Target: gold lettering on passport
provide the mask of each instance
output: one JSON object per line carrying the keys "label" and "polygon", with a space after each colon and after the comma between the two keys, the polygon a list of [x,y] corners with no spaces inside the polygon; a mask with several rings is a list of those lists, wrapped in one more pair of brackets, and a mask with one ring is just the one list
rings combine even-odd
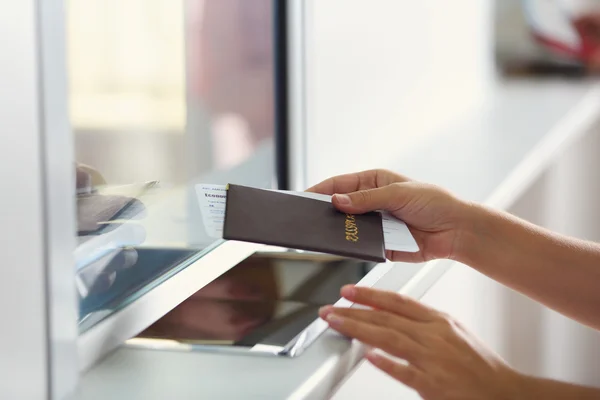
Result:
{"label": "gold lettering on passport", "polygon": [[359,241],[359,235],[358,228],[356,222],[355,216],[354,215],[346,214],[345,225],[345,230],[346,240],[355,243]]}

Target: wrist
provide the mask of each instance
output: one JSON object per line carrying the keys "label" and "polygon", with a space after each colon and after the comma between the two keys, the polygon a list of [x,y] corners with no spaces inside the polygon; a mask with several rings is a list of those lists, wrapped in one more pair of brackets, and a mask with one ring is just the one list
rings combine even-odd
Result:
{"label": "wrist", "polygon": [[499,230],[497,226],[499,214],[498,212],[476,203],[472,202],[461,202],[459,209],[457,220],[457,230],[453,250],[452,259],[467,265],[471,265],[475,262],[483,255],[490,255],[493,249],[489,248],[493,243],[497,243],[498,238],[493,238],[498,235]]}

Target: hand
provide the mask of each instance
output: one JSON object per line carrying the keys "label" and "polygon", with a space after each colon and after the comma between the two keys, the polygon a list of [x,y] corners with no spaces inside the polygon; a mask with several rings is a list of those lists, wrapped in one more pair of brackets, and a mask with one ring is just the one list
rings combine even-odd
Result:
{"label": "hand", "polygon": [[95,187],[106,184],[104,177],[95,169],[89,166],[80,163],[76,163],[76,188],[78,194],[88,194],[92,193]]}
{"label": "hand", "polygon": [[404,296],[395,293],[346,285],[341,292],[342,296],[353,302],[374,308],[369,310],[344,308],[324,307],[320,310],[320,316],[327,321],[332,329],[407,362],[401,363],[371,350],[366,357],[373,365],[418,392],[423,399],[498,399],[517,398],[524,378],[505,364],[498,356],[488,349],[452,318]]}
{"label": "hand", "polygon": [[97,189],[101,186],[107,185],[104,177],[95,169],[91,167],[80,163],[76,163],[76,180],[78,236],[83,236],[96,235],[110,231],[121,225],[120,223],[114,223],[106,224],[122,211],[128,212],[126,215],[120,215],[118,219],[140,219],[144,217],[146,210],[145,206],[139,199],[125,195],[109,194],[105,195],[97,193]]}
{"label": "hand", "polygon": [[441,258],[453,258],[459,249],[461,232],[468,221],[468,204],[457,199],[449,193],[438,187],[413,181],[407,178],[389,171],[381,170],[372,170],[363,172],[334,177],[324,181],[309,189],[307,191],[333,195],[333,203],[340,211],[357,214],[378,210],[388,211],[407,224],[419,246],[420,253],[386,252],[387,258],[394,261],[421,262]]}
{"label": "hand", "polygon": [[108,255],[78,271],[77,276],[80,284],[85,286],[78,285],[79,295],[82,299],[89,296],[93,296],[108,292],[115,282],[119,272],[130,268],[136,264],[138,260],[138,253],[136,249],[132,248],[126,248],[117,251]]}
{"label": "hand", "polygon": [[[118,211],[126,207],[130,212],[129,218],[139,219],[145,215],[145,205],[140,200],[124,196],[96,194],[97,187],[107,184],[104,178],[95,168],[76,162],[77,224],[77,233],[80,238],[86,237],[91,238],[114,230],[122,226],[122,222],[107,224]],[[125,270],[135,265],[138,259],[138,252],[133,248],[123,248],[91,263],[78,271],[78,288],[80,297],[83,298],[108,292],[115,283],[119,271]],[[140,225],[134,225],[130,230],[135,233],[141,242],[145,236],[144,228]]]}

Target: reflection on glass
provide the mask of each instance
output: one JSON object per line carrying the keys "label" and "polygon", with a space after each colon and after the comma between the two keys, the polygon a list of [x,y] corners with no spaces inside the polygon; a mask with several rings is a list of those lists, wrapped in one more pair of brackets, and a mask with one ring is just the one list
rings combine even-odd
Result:
{"label": "reflection on glass", "polygon": [[[145,251],[185,250],[186,259],[196,257],[216,243],[205,232],[193,185],[200,183],[237,183],[270,188],[274,173],[274,67],[273,6],[271,0],[130,0],[71,0],[67,2],[68,24],[68,57],[71,119],[75,137],[79,244],[76,255],[83,319],[94,320],[118,308],[182,262],[178,259],[165,259],[163,265],[149,266],[150,261],[140,255]],[[90,286],[89,281],[104,264],[113,265],[119,258],[133,260],[132,249],[137,249],[135,267],[114,271],[109,268],[100,274],[103,278]],[[103,304],[102,310],[90,311],[92,291],[108,284],[114,296]]]}
{"label": "reflection on glass", "polygon": [[373,264],[360,261],[317,255],[300,255],[291,253],[275,254],[264,254],[256,253],[196,293],[135,338],[129,344],[153,343],[153,347],[161,347],[161,343],[174,341],[201,349],[235,348],[243,351],[260,344],[269,349],[282,349],[318,318],[318,309],[323,305],[335,303],[340,298],[339,291],[342,285],[359,282],[366,274]]}
{"label": "reflection on glass", "polygon": [[79,269],[76,278],[76,285],[80,300],[80,325],[82,329],[91,327],[111,312],[133,301],[143,294],[144,288],[161,278],[166,278],[172,275],[174,268],[191,259],[196,251],[183,249],[161,248],[131,248],[118,249]]}

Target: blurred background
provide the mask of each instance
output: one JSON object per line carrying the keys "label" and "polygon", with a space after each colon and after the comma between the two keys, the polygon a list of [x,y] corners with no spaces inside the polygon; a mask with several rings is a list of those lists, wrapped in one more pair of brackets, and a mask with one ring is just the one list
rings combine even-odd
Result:
{"label": "blurred background", "polygon": [[68,62],[70,85],[70,111],[75,137],[77,161],[94,167],[110,185],[155,180],[178,184],[215,170],[229,169],[245,161],[259,148],[272,144],[274,127],[274,116],[272,111],[273,73],[272,5],[270,0],[243,1],[231,0],[214,1],[196,0],[129,0],[124,2],[113,0],[68,0],[67,4],[68,38]]}
{"label": "blurred background", "polygon": [[186,176],[185,166],[177,162],[177,154],[183,153],[185,143],[186,107],[184,20],[182,1],[88,1],[70,0],[68,4],[68,61],[70,84],[70,111],[75,137],[77,161],[96,167],[110,183],[125,183],[155,179],[180,179]]}
{"label": "blurred background", "polygon": [[600,3],[596,0],[508,0],[495,2],[494,22],[495,40],[495,54],[497,63],[500,69],[510,73],[533,74],[550,73],[568,75],[584,75],[598,68],[598,45],[599,7]]}

